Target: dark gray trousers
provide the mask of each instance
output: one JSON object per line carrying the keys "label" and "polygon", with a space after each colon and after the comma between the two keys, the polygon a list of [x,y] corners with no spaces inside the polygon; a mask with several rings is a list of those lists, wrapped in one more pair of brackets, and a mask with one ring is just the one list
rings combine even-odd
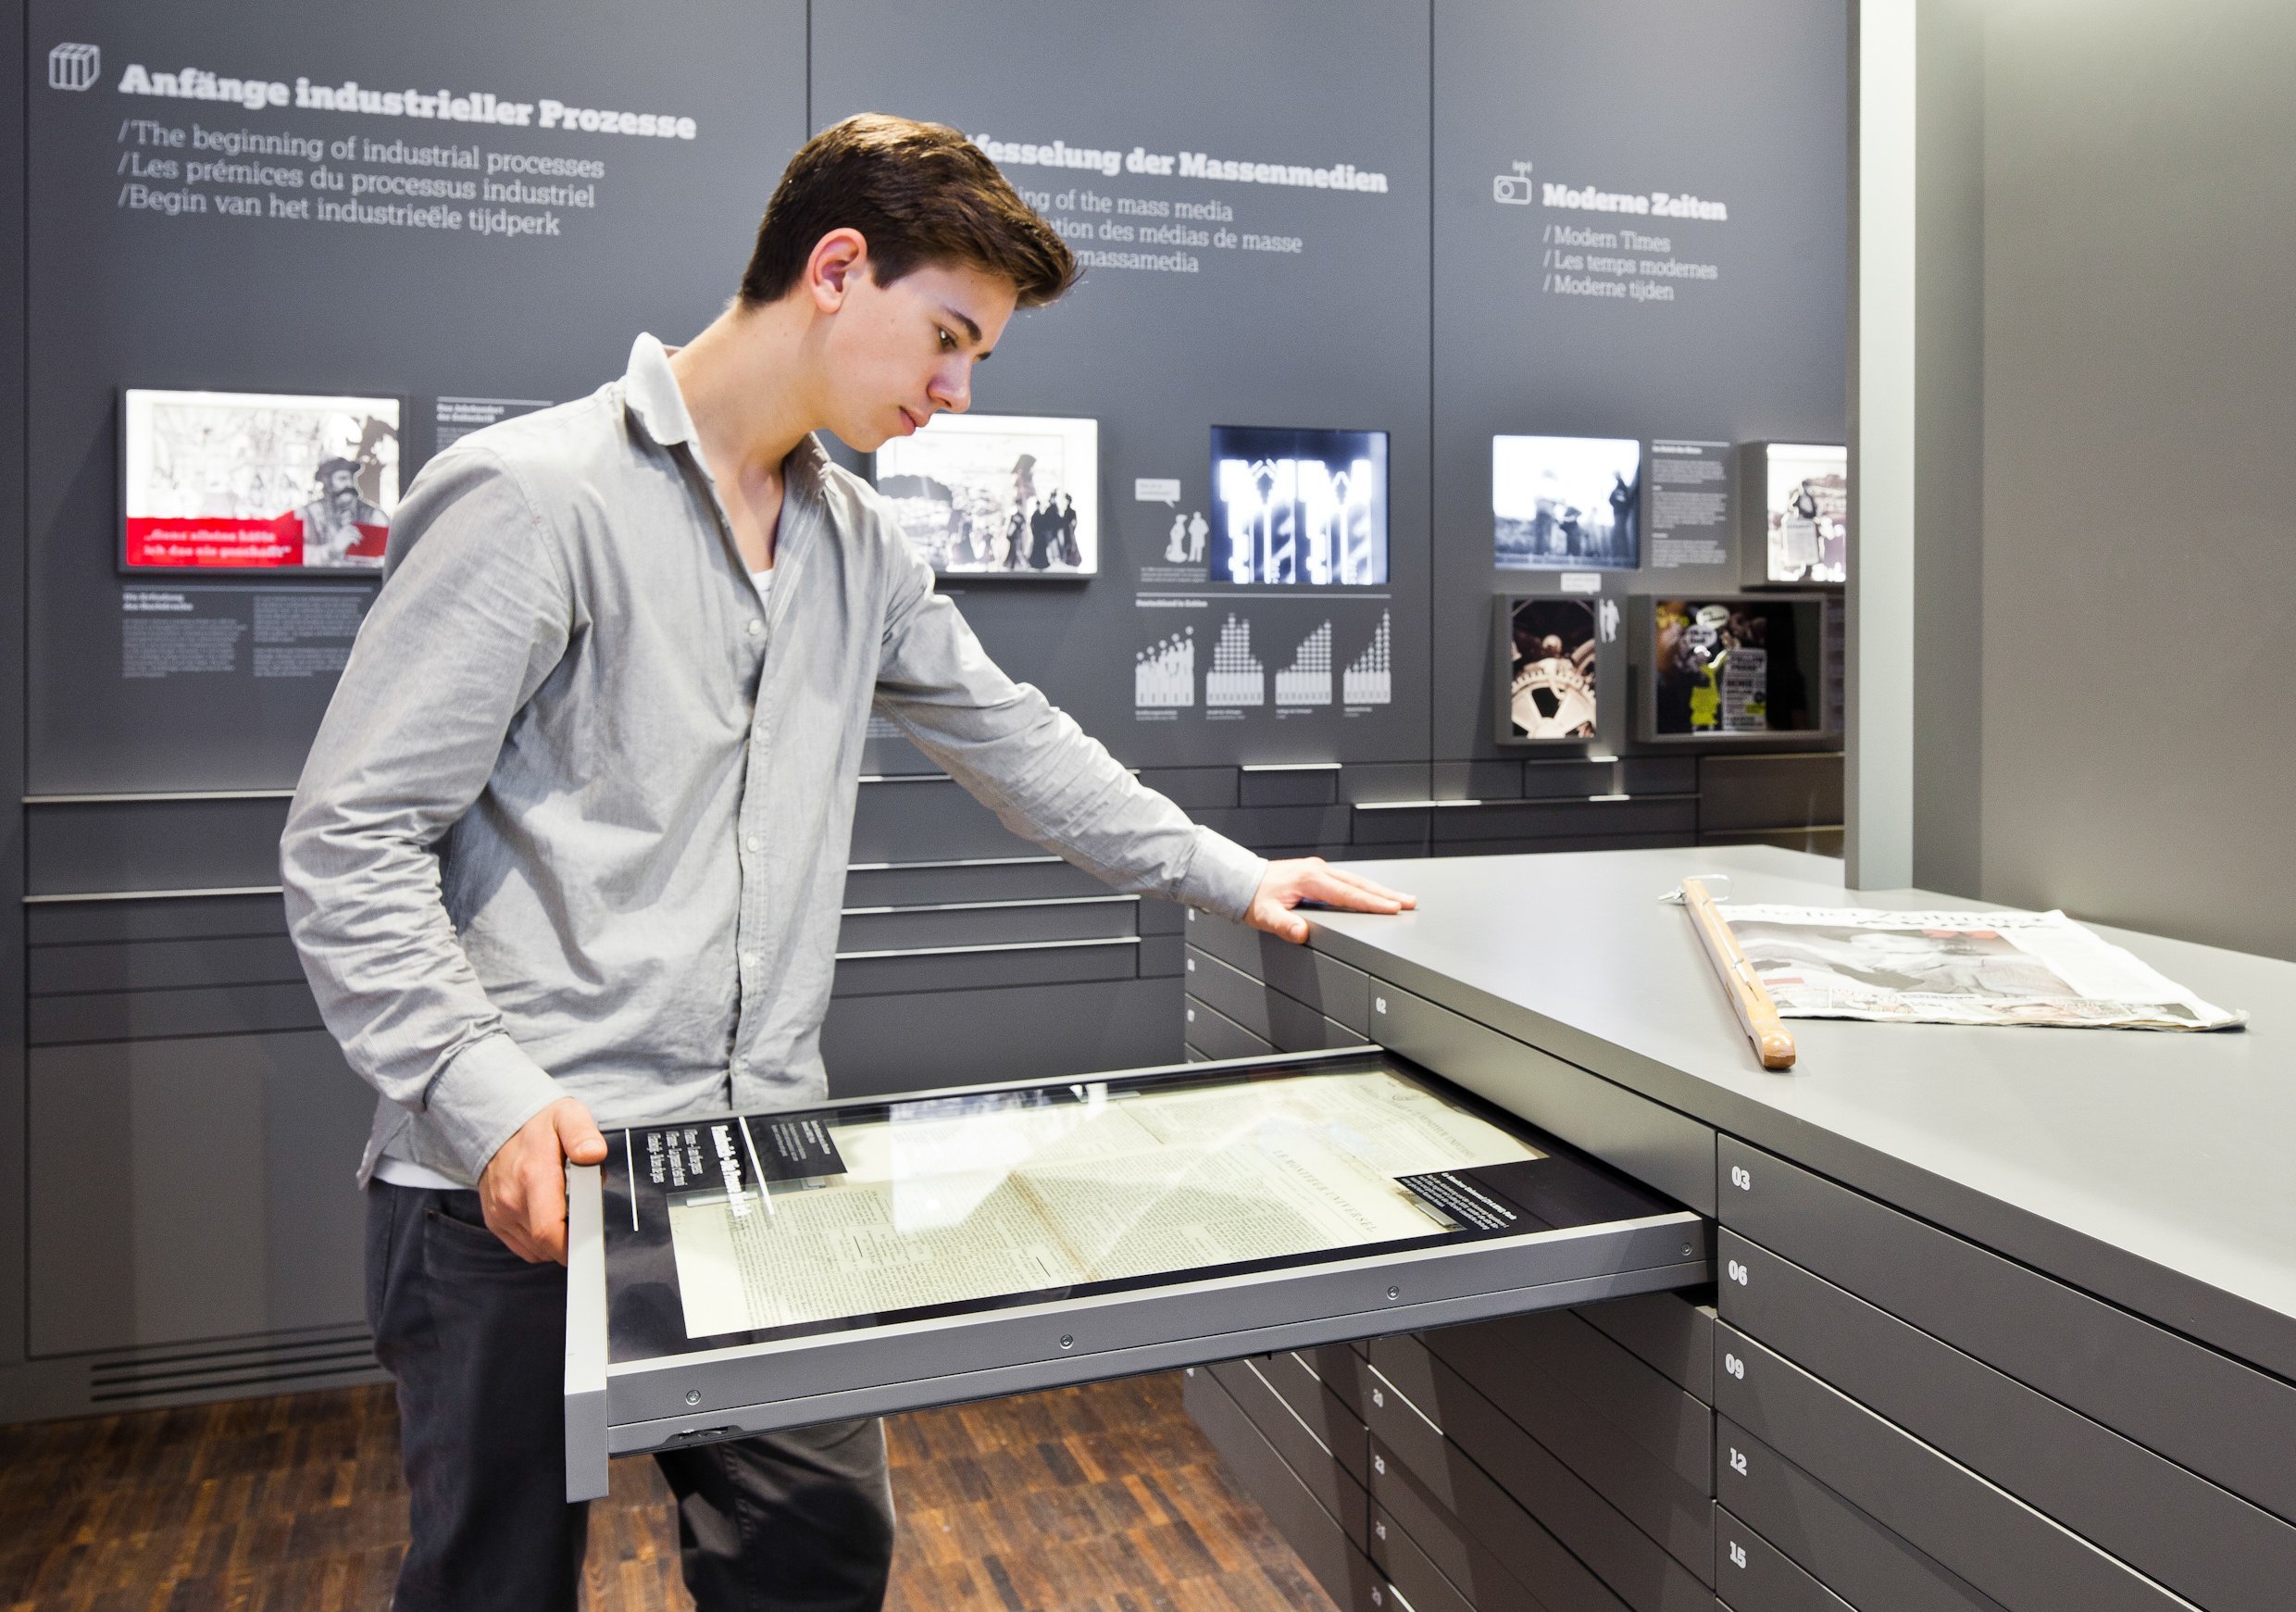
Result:
{"label": "dark gray trousers", "polygon": [[[396,1612],[475,1608],[573,1612],[586,1542],[587,1506],[564,1501],[562,1386],[566,1286],[562,1266],[526,1264],[484,1227],[477,1194],[375,1184],[368,1192],[367,1304],[379,1359],[395,1376],[412,1535],[393,1601]],[[679,1502],[682,1573],[701,1612],[873,1612],[883,1604],[894,1531],[881,1423],[870,1418],[662,1454],[655,1457]]]}

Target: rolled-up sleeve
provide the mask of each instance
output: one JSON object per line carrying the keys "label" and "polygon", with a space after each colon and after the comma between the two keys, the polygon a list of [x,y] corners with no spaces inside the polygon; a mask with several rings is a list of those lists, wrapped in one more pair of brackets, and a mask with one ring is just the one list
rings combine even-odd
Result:
{"label": "rolled-up sleeve", "polygon": [[464,953],[443,901],[439,843],[486,787],[512,723],[563,656],[575,625],[573,594],[548,533],[509,469],[485,453],[463,449],[437,458],[412,487],[393,521],[386,581],[361,631],[303,771],[281,841],[281,874],[291,931],[325,1021],[355,1069],[392,1103],[430,1115],[466,1174],[474,1181],[505,1140],[562,1093],[554,1079],[513,1043]]}
{"label": "rolled-up sleeve", "polygon": [[992,661],[951,602],[936,592],[930,568],[905,553],[887,615],[876,706],[1015,833],[1047,846],[1118,890],[1155,893],[1239,919],[1246,914],[1267,868],[1266,860],[1209,829],[1194,824],[1167,798],[1143,785],[1034,687],[1010,679]]}

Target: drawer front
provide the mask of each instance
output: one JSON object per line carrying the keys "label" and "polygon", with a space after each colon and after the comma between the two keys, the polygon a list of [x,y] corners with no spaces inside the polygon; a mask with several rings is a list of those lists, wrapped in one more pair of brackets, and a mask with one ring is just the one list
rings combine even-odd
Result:
{"label": "drawer front", "polygon": [[1333,1454],[1359,1484],[1367,1482],[1366,1430],[1361,1418],[1323,1382],[1301,1353],[1281,1352],[1256,1359],[1252,1362],[1268,1386]]}
{"label": "drawer front", "polygon": [[1505,1582],[1473,1583],[1474,1597],[1471,1601],[1436,1567],[1431,1557],[1390,1516],[1375,1505],[1372,1510],[1373,1539],[1370,1554],[1374,1566],[1383,1573],[1414,1612],[1536,1612],[1518,1585],[1503,1574],[1493,1576]]}
{"label": "drawer front", "polygon": [[1713,1400],[1713,1328],[1715,1310],[1680,1293],[1639,1295],[1581,1306],[1573,1312],[1678,1384],[1695,1398],[1710,1406]]}
{"label": "drawer front", "polygon": [[[1428,1334],[1441,1362],[1510,1418],[1611,1505],[1703,1580],[1711,1578],[1713,1558],[1711,1468],[1690,1479],[1642,1451],[1577,1397],[1491,1333],[1487,1327],[1462,1327]],[[1418,1344],[1384,1339],[1374,1346],[1374,1366],[1386,1372],[1394,1359]],[[1418,1401],[1440,1424],[1449,1425],[1430,1382]],[[1405,1376],[1430,1375],[1432,1362]],[[1397,1362],[1394,1372],[1404,1375],[1407,1368]]]}
{"label": "drawer front", "polygon": [[[1995,1602],[1853,1506],[1726,1417],[1717,1421],[1717,1483],[1724,1519],[1740,1518],[1816,1581],[1863,1612],[2003,1612]],[[1719,1587],[1728,1600],[1731,1583],[1725,1573]]]}
{"label": "drawer front", "polygon": [[1186,1044],[1214,1060],[1270,1056],[1275,1050],[1272,1044],[1201,1001],[1190,1000],[1185,1005],[1184,1038]]}
{"label": "drawer front", "polygon": [[1217,1364],[1208,1369],[1276,1452],[1359,1549],[1366,1543],[1366,1493],[1360,1481],[1348,1472],[1342,1461],[1270,1386],[1250,1360]]}
{"label": "drawer front", "polygon": [[1261,981],[1362,1034],[1369,1028],[1369,979],[1360,970],[1305,946],[1298,945],[1192,907],[1187,927],[1190,943],[1220,958],[1247,976]]}
{"label": "drawer front", "polygon": [[1371,1038],[1703,1214],[1715,1213],[1715,1131],[1698,1121],[1392,985],[1380,982],[1374,987]]}
{"label": "drawer front", "polygon": [[1389,1465],[1400,1465],[1419,1481],[1435,1502],[1457,1515],[1466,1512],[1482,1483],[1492,1483],[1542,1526],[1635,1612],[1707,1612],[1714,1599],[1703,1575],[1691,1572],[1554,1456],[1438,1359],[1431,1369],[1432,1394],[1450,1436],[1430,1433],[1423,1418],[1393,1392],[1373,1414],[1372,1486],[1376,1494]]}
{"label": "drawer front", "polygon": [[[1538,1603],[1548,1612],[1627,1612],[1626,1604],[1555,1540],[1554,1536],[1469,1461],[1454,1460],[1450,1471],[1452,1505],[1445,1506],[1384,1445],[1375,1445],[1374,1501],[1434,1559],[1437,1568],[1480,1602],[1475,1588],[1503,1573],[1522,1584],[1535,1587]],[[1374,1512],[1374,1547],[1381,1543]]]}
{"label": "drawer front", "polygon": [[2274,1612],[2288,1606],[2296,1579],[2295,1528],[1727,1230],[1720,1237],[1722,1318],[1866,1406],[2211,1612]]}
{"label": "drawer front", "polygon": [[1190,946],[1185,964],[1186,992],[1268,1042],[1279,1051],[1311,1051],[1361,1044],[1364,1039],[1318,1010],[1243,974],[1201,949]]}
{"label": "drawer front", "polygon": [[2296,1388],[1734,1139],[1725,1137],[1720,1150],[1720,1218],[1748,1237],[1858,1296],[2286,1518],[2296,1520]]}
{"label": "drawer front", "polygon": [[1716,1592],[1735,1612],[1857,1612],[1751,1529],[1722,1510],[1716,1517]]}
{"label": "drawer front", "polygon": [[1717,1327],[1717,1410],[1938,1561],[2015,1612],[2172,1612],[2185,1605],[2157,1585],[1724,1322]]}
{"label": "drawer front", "polygon": [[[1712,1406],[1686,1392],[1585,1320],[1582,1309],[1529,1315],[1451,1331],[1452,1337],[1476,1331],[1518,1357],[1517,1368],[1573,1396],[1644,1453],[1667,1466],[1703,1494],[1710,1493],[1713,1447]],[[1441,1351],[1446,1333],[1429,1333],[1429,1345]]]}
{"label": "drawer front", "polygon": [[1349,1540],[1341,1527],[1319,1505],[1206,1369],[1191,1368],[1182,1382],[1185,1407],[1233,1471],[1244,1492],[1252,1496],[1336,1604],[1354,1612],[1396,1612],[1365,1555]]}

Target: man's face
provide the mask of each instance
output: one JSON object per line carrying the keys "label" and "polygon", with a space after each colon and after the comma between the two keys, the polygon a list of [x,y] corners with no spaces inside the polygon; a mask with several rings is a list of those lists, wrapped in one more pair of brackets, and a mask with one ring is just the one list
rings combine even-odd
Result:
{"label": "man's face", "polygon": [[872,452],[892,437],[912,433],[939,411],[964,412],[969,405],[971,368],[988,356],[1016,308],[1017,292],[1010,282],[966,265],[926,265],[885,287],[865,271],[847,279],[842,302],[829,333],[827,422],[837,436],[856,451]]}
{"label": "man's face", "polygon": [[355,504],[358,496],[356,470],[338,468],[330,471],[325,480],[325,494],[330,504],[340,508]]}

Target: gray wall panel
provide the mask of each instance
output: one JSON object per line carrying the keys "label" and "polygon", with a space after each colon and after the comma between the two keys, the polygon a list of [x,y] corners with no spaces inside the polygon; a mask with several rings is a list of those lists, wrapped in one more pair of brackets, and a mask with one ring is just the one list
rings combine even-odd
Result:
{"label": "gray wall panel", "polygon": [[31,999],[30,1037],[32,1046],[191,1036],[231,1035],[322,1028],[317,1006],[307,985],[299,980],[283,983],[47,996]]}
{"label": "gray wall panel", "polygon": [[[1983,394],[1982,875],[1984,898],[2296,959],[2296,845],[2287,831],[2296,765],[2267,645],[2296,609],[2296,515],[2278,487],[2285,444],[2296,431],[2296,322],[2287,318],[2285,262],[2296,248],[2296,174],[2282,157],[2296,141],[2296,11],[2276,0],[2201,0],[2167,10],[2141,0],[2098,0],[2070,30],[2052,6],[1988,8],[1984,41]],[[2115,697],[2102,743],[2090,674],[2041,623],[2137,619],[2157,642],[2179,644],[2172,673],[2140,680]],[[2164,553],[2157,521],[2124,491],[2137,481],[2182,488],[2173,553]],[[1950,457],[1939,473],[1970,474],[1967,461]],[[1953,635],[1931,652],[1958,655]]]}
{"label": "gray wall panel", "polygon": [[[14,806],[26,791],[26,622],[23,611],[4,603],[12,594],[19,597],[28,558],[24,502],[12,494],[0,501],[0,1368],[22,1359],[25,1331],[24,1209],[20,1173],[25,1146],[25,1005],[15,982],[22,979],[25,963],[22,911],[24,856],[20,813]],[[26,482],[26,264],[19,233],[0,250],[0,488],[21,489]],[[25,206],[26,30],[13,25],[0,30],[0,218],[22,219]]]}
{"label": "gray wall panel", "polygon": [[862,783],[857,797],[848,861],[858,864],[924,862],[981,857],[1017,857],[1042,855],[1042,848],[1007,831],[992,813],[950,779],[935,778]]}
{"label": "gray wall panel", "polygon": [[855,867],[847,870],[842,905],[847,907],[902,906],[984,900],[1018,900],[1106,894],[1108,887],[1085,871],[1042,853],[1031,856],[964,865]]}
{"label": "gray wall panel", "polygon": [[1856,1612],[1851,1606],[1725,1510],[1716,1515],[1716,1586],[1719,1596],[1736,1612]]}
{"label": "gray wall panel", "polygon": [[862,952],[1106,938],[1136,934],[1139,897],[1104,895],[1078,901],[965,904],[942,907],[906,907],[890,911],[845,911],[840,924],[837,945],[840,955]]}
{"label": "gray wall panel", "polygon": [[1272,1043],[1201,1002],[1190,1000],[1183,1008],[1183,1036],[1188,1045],[1213,1059],[1264,1056],[1276,1051]]}
{"label": "gray wall panel", "polygon": [[930,992],[968,992],[1019,985],[1107,981],[1137,977],[1137,938],[1125,940],[1012,944],[987,949],[902,952],[840,956],[833,993],[840,998]]}
{"label": "gray wall panel", "polygon": [[1359,1550],[1367,1548],[1366,1494],[1362,1481],[1350,1471],[1335,1449],[1271,1387],[1252,1361],[1242,1359],[1207,1368],[1241,1409]]}
{"label": "gray wall panel", "polygon": [[150,901],[116,900],[36,904],[25,909],[31,945],[168,940],[285,934],[287,927],[281,896],[271,894],[238,896],[183,896]]}
{"label": "gray wall panel", "polygon": [[32,995],[256,983],[301,982],[305,977],[299,956],[285,935],[33,947],[28,985]]}
{"label": "gray wall panel", "polygon": [[1187,931],[1191,942],[1254,980],[1264,981],[1294,1000],[1312,1006],[1359,1033],[1369,1026],[1369,982],[1363,971],[1306,948],[1197,909],[1189,910]]}
{"label": "gray wall panel", "polygon": [[1841,755],[1783,755],[1779,756],[1717,756],[1700,758],[1698,779],[1698,824],[1700,831],[1787,828],[1841,824],[1844,811],[1842,761]]}
{"label": "gray wall panel", "polygon": [[955,1084],[1033,1079],[1181,1061],[1178,981],[1127,979],[1102,983],[1027,985],[833,999],[821,1041],[832,1094],[837,1098],[930,1089]]}
{"label": "gray wall panel", "polygon": [[1681,1293],[1639,1295],[1579,1307],[1570,1313],[1616,1341],[1702,1402],[1713,1403],[1713,1308]]}
{"label": "gray wall panel", "polygon": [[284,798],[97,801],[32,806],[24,814],[29,893],[49,895],[182,889],[230,889],[280,884],[278,846],[288,804]]}
{"label": "gray wall panel", "polygon": [[1731,1276],[1720,1284],[1722,1318],[1971,1469],[2211,1612],[2261,1612],[2285,1605],[2289,1585],[2296,1582],[2296,1528],[1726,1230],[1716,1253]]}
{"label": "gray wall panel", "polygon": [[31,1110],[31,1349],[42,1356],[357,1322],[362,1314],[362,1206],[353,1178],[373,1111],[372,1093],[352,1074],[324,1031],[41,1050],[33,1055]]}

